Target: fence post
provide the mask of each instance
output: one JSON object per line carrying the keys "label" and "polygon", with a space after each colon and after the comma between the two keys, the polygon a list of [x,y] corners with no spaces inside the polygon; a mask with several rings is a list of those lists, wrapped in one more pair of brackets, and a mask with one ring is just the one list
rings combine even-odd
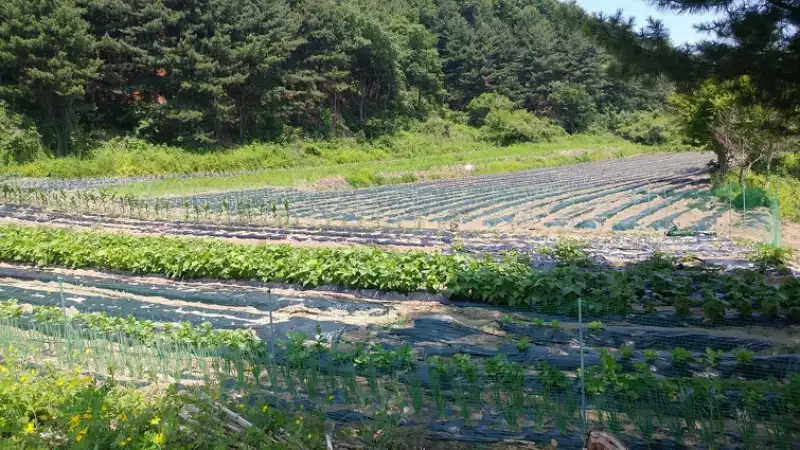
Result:
{"label": "fence post", "polygon": [[582,297],[578,297],[578,305],[579,333],[580,355],[581,390],[581,403],[582,425],[582,436],[586,436],[588,431],[587,418],[586,403],[585,380],[586,375],[585,370],[584,345],[584,328],[582,318]]}

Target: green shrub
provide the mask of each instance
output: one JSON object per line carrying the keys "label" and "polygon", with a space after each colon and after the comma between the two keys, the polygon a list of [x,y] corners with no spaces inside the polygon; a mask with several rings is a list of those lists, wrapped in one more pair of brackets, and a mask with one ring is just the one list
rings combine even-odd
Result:
{"label": "green shrub", "polygon": [[493,93],[484,93],[469,102],[467,109],[469,117],[469,124],[477,127],[485,126],[487,116],[493,111],[512,111],[515,105],[511,100],[504,96]]}
{"label": "green shrub", "polygon": [[483,139],[502,145],[509,145],[524,142],[546,142],[558,137],[566,135],[563,129],[545,119],[541,119],[524,110],[509,111],[505,110],[493,110],[486,116],[485,125],[481,130]]}
{"label": "green shrub", "polygon": [[752,209],[760,207],[770,207],[773,200],[769,193],[765,191],[762,187],[747,186],[743,189],[740,184],[733,182],[724,182],[717,185],[713,191],[714,195],[721,200],[739,210],[748,209]]}
{"label": "green shrub", "polygon": [[558,121],[569,134],[579,133],[585,131],[589,128],[597,113],[595,102],[585,87],[575,84],[560,82],[554,82],[551,86],[552,92],[548,98],[548,101],[556,114]]}
{"label": "green shrub", "polygon": [[793,258],[794,252],[793,247],[785,246],[766,244],[759,244],[752,251],[748,253],[748,260],[760,266],[767,266],[780,267],[784,265]]}
{"label": "green shrub", "polygon": [[31,124],[26,124],[24,118],[20,115],[12,113],[6,109],[5,105],[0,102],[0,165],[5,165],[27,163],[46,156],[44,150],[41,144],[41,137],[37,130]]}
{"label": "green shrub", "polygon": [[353,173],[345,176],[345,180],[352,186],[358,188],[370,186],[387,184],[386,178],[368,169],[361,169]]}
{"label": "green shrub", "polygon": [[673,116],[666,112],[662,111],[637,111],[626,116],[624,121],[615,132],[625,139],[639,144],[655,146],[674,144],[680,144],[682,137],[678,131],[678,127]]}

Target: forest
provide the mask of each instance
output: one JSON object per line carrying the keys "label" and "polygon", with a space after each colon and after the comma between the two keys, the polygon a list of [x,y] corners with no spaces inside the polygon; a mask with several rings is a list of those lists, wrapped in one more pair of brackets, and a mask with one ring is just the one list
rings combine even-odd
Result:
{"label": "forest", "polygon": [[362,136],[373,139],[446,107],[458,112],[483,93],[491,92],[508,97],[517,107],[554,121],[571,133],[586,131],[600,113],[653,109],[665,103],[671,85],[659,77],[614,78],[607,68],[616,61],[587,35],[575,14],[583,14],[579,7],[550,0],[521,1],[323,0],[201,0],[191,1],[102,0],[8,1],[2,5],[0,95],[9,108],[37,125],[46,146],[59,156],[82,151],[91,143],[112,135],[132,134],[150,141],[194,147],[224,146],[256,140],[277,141],[295,132],[307,137]]}

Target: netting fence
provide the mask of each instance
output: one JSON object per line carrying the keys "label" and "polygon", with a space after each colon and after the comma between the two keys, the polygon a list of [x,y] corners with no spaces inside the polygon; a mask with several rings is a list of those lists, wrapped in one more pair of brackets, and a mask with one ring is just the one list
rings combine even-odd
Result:
{"label": "netting fence", "polygon": [[129,380],[206,385],[233,403],[260,404],[320,416],[331,421],[387,430],[414,429],[423,431],[427,438],[484,444],[496,442],[524,442],[579,449],[588,430],[604,430],[615,435],[630,448],[770,448],[790,450],[797,447],[800,427],[800,363],[789,329],[774,322],[723,317],[713,321],[667,312],[640,312],[623,316],[602,313],[578,298],[574,309],[546,315],[526,309],[460,305],[465,316],[494,314],[497,328],[488,332],[465,321],[436,315],[418,318],[408,325],[384,330],[368,341],[352,341],[340,332],[287,332],[272,321],[272,305],[268,305],[270,321],[265,326],[267,339],[219,346],[201,338],[164,332],[163,325],[130,320],[110,331],[86,321],[69,320],[52,308],[6,315],[0,322],[0,347],[14,346],[19,353],[70,368]]}

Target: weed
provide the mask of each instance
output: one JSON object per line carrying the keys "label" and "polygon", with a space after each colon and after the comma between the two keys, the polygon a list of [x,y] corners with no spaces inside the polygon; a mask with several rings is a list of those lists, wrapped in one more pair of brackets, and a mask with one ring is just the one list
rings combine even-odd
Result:
{"label": "weed", "polygon": [[716,367],[719,358],[725,353],[721,351],[716,351],[709,347],[707,347],[705,351],[704,358],[705,362],[708,366],[708,367],[712,368]]}
{"label": "weed", "polygon": [[588,324],[588,329],[592,332],[598,332],[602,331],[604,327],[602,322],[600,321],[593,321]]}
{"label": "weed", "polygon": [[517,348],[519,352],[524,352],[528,350],[531,346],[531,344],[530,339],[526,337],[522,337],[517,343]]}
{"label": "weed", "polygon": [[754,352],[744,349],[740,349],[736,351],[735,350],[734,354],[737,365],[744,367],[748,367],[752,364],[754,357]]}
{"label": "weed", "polygon": [[673,360],[674,365],[679,368],[684,368],[692,361],[692,357],[690,352],[682,347],[676,347],[669,351]]}

